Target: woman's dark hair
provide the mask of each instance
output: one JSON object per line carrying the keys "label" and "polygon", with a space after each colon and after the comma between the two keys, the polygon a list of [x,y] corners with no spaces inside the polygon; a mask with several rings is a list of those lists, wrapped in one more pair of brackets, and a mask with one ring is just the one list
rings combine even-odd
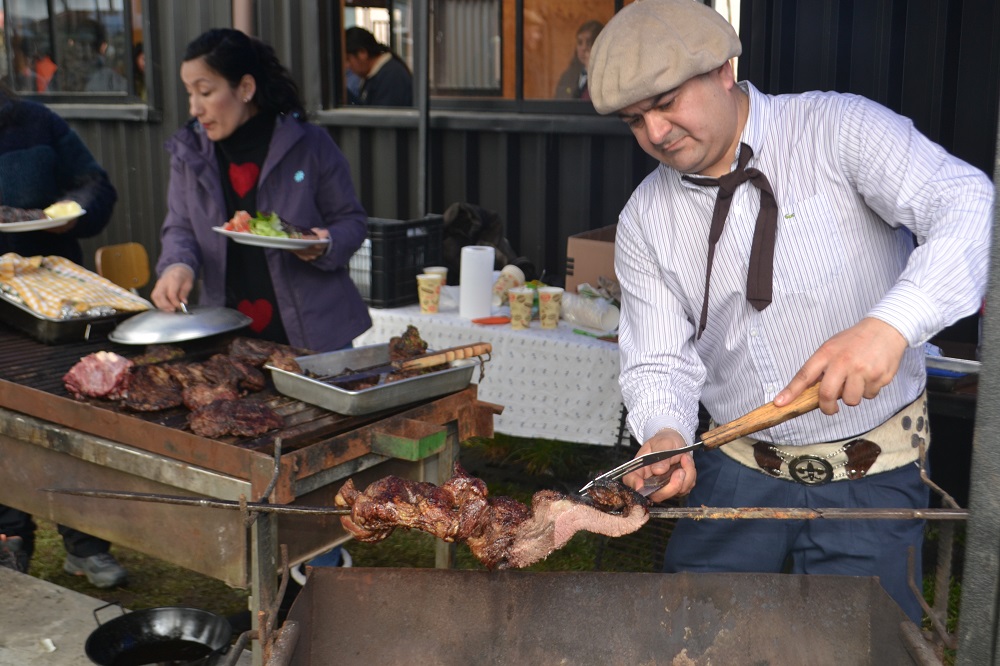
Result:
{"label": "woman's dark hair", "polygon": [[184,56],[184,62],[203,58],[207,66],[221,75],[235,88],[244,75],[250,74],[256,81],[256,90],[253,99],[260,111],[266,113],[287,113],[304,115],[303,106],[299,96],[298,87],[288,71],[280,62],[271,46],[238,30],[225,28],[207,30],[188,44]]}
{"label": "woman's dark hair", "polygon": [[387,46],[379,43],[371,32],[361,27],[351,27],[345,31],[345,51],[349,54],[355,54],[362,50],[366,51],[370,57],[376,57],[391,50]]}

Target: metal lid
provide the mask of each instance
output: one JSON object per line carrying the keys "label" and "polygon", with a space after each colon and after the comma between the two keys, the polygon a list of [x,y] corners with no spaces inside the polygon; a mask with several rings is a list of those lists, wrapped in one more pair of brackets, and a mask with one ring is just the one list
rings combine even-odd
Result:
{"label": "metal lid", "polygon": [[172,343],[198,339],[243,328],[251,323],[251,318],[235,310],[222,307],[211,307],[191,306],[184,312],[171,313],[158,310],[150,310],[134,316],[122,322],[108,335],[108,339],[115,343],[140,345]]}

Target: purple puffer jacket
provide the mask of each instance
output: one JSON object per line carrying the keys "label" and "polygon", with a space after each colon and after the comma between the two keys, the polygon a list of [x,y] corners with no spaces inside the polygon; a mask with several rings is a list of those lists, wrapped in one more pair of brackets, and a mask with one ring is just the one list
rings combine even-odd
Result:
{"label": "purple puffer jacket", "polygon": [[[341,349],[372,325],[367,307],[349,276],[347,264],[367,235],[367,215],[356,197],[347,160],[325,130],[288,116],[278,118],[258,184],[257,207],[259,211],[276,212],[282,219],[301,228],[326,227],[332,240],[329,252],[312,262],[305,262],[287,250],[265,249],[266,257],[284,326],[291,344],[321,352]],[[189,123],[164,144],[171,157],[171,172],[168,193],[168,212],[161,231],[162,251],[156,266],[158,276],[172,264],[184,263],[203,279],[200,304],[216,306],[225,305],[226,237],[211,230],[213,226],[222,226],[228,219],[214,146],[197,123]]]}

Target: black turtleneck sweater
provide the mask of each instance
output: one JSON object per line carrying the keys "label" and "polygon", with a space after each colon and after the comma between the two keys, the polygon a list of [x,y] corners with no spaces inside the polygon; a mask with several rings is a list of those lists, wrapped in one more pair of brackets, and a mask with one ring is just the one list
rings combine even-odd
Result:
{"label": "black turtleneck sweater", "polygon": [[[250,316],[254,320],[250,325],[251,334],[264,339],[287,344],[288,340],[277,305],[271,274],[268,269],[264,248],[239,244],[230,240],[227,244],[226,273],[226,305]],[[228,137],[215,143],[215,153],[219,164],[223,190],[228,216],[232,217],[239,210],[244,210],[255,216],[257,212],[257,190],[261,170],[267,155],[276,120],[273,114],[257,114],[237,129]],[[260,211],[267,214],[272,211]]]}

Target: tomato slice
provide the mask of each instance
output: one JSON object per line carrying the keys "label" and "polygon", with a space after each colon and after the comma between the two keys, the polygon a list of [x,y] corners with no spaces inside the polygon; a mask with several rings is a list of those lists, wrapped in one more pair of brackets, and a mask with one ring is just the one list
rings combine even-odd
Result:
{"label": "tomato slice", "polygon": [[235,215],[222,227],[227,231],[242,232],[249,233],[250,229],[249,222],[251,218],[250,214],[246,211],[236,211]]}

